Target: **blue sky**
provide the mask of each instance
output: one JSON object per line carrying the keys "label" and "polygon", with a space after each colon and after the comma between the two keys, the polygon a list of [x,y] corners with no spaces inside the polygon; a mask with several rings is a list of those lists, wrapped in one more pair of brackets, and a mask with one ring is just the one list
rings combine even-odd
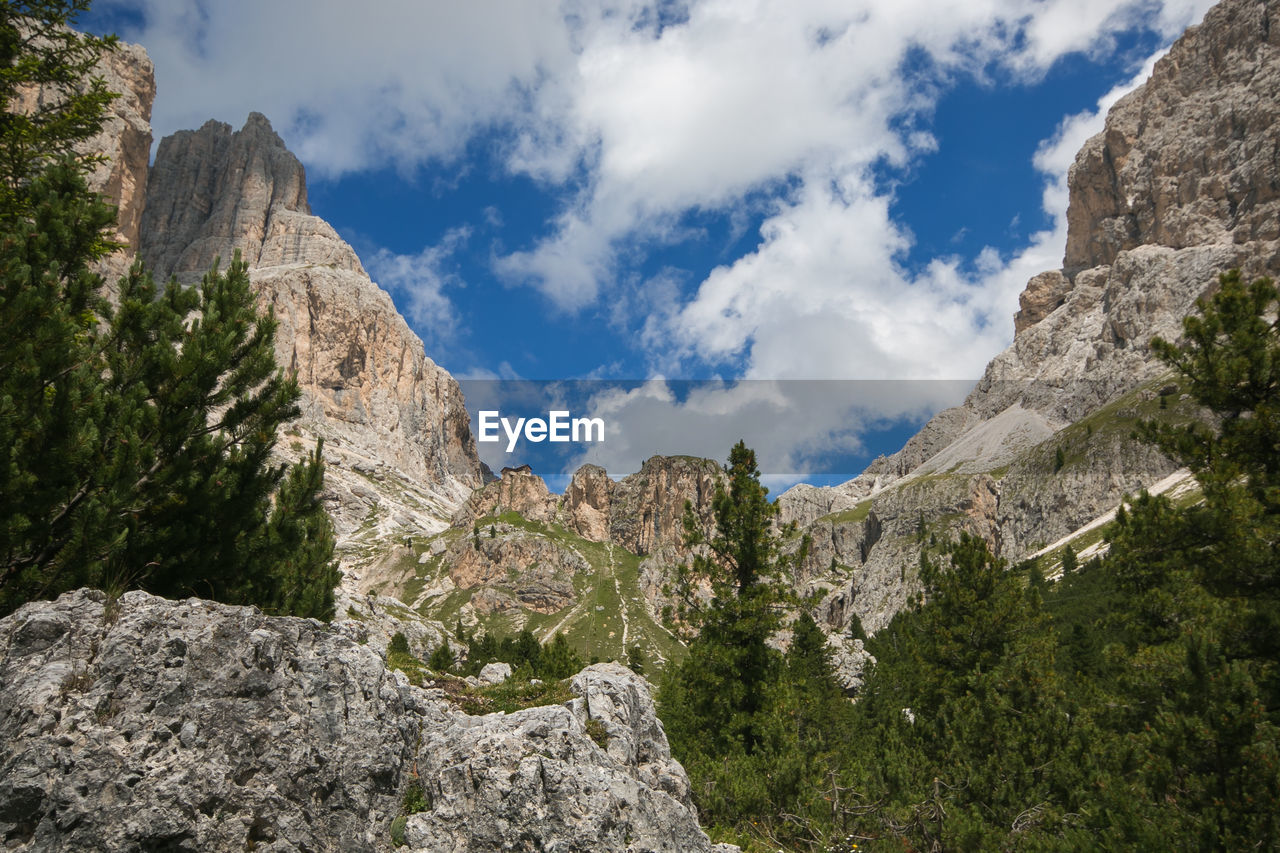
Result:
{"label": "blue sky", "polygon": [[[264,112],[308,169],[311,205],[347,239],[424,340],[429,355],[462,379],[971,380],[1011,339],[1018,294],[1029,275],[1059,266],[1065,241],[1066,171],[1078,146],[1100,127],[1106,106],[1146,75],[1153,57],[1206,10],[1205,0],[972,0],[960,3],[860,0],[557,3],[277,2],[170,0],[100,0],[87,24],[145,45],[157,65],[158,90],[153,120],[157,136],[216,117],[238,127],[251,109]],[[813,412],[806,433],[761,451],[778,483],[854,469],[907,434],[927,411],[913,406],[888,439],[868,440],[867,419],[836,406]],[[622,474],[650,452],[689,452],[632,440],[627,451],[597,458]],[[723,432],[748,432],[746,403],[725,388]],[[669,421],[681,424],[687,394],[671,398]],[[698,448],[722,440],[718,432],[688,442]]]}

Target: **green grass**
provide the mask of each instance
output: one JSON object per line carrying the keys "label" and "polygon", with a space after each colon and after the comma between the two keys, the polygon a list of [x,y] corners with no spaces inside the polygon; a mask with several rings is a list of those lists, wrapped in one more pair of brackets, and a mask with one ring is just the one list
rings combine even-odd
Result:
{"label": "green grass", "polygon": [[511,713],[533,707],[563,704],[573,698],[569,688],[569,680],[547,681],[540,684],[510,679],[502,684],[477,688],[452,689],[446,684],[446,690],[452,703],[470,715],[479,715],[497,712]]}
{"label": "green grass", "polygon": [[401,670],[409,679],[410,683],[416,686],[422,686],[430,672],[419,659],[410,654],[394,652],[389,652],[386,659],[386,669],[391,670]]}
{"label": "green grass", "polygon": [[865,521],[869,515],[872,507],[872,500],[868,498],[845,510],[820,517],[816,522],[824,522],[834,524],[857,523]]}

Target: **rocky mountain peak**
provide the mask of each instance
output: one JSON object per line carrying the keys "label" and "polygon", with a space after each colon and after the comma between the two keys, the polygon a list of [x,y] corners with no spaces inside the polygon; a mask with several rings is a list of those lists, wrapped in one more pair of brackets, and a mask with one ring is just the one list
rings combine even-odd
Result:
{"label": "rocky mountain peak", "polygon": [[686,502],[692,505],[695,514],[708,530],[713,523],[712,502],[716,487],[725,477],[722,467],[714,460],[685,456],[653,456],[646,460],[639,471],[620,480],[612,497],[610,517],[610,537],[613,542],[639,555],[648,555],[664,549],[674,549],[683,552],[683,516]]}
{"label": "rocky mountain peak", "polygon": [[513,511],[532,521],[550,523],[555,519],[558,501],[556,496],[551,494],[544,480],[533,472],[528,465],[503,468],[499,479],[474,492],[453,516],[452,522],[455,527],[468,527],[481,518]]}
{"label": "rocky mountain peak", "polygon": [[1280,28],[1272,28],[1272,5],[1264,0],[1228,1],[1210,9],[1202,25],[1189,29],[1156,65],[1149,82],[1113,105],[1103,132],[1090,139],[1079,153],[1069,175],[1068,239],[1064,267],[1068,274],[1115,262],[1119,253],[1145,244],[1177,249],[1208,244],[1243,244],[1280,238],[1280,185],[1274,145],[1276,123],[1280,116],[1280,62]]}
{"label": "rocky mountain peak", "polygon": [[300,264],[320,265],[364,274],[356,254],[326,222],[310,214],[304,168],[261,113],[253,112],[239,132],[226,123],[211,120],[195,131],[180,131],[161,140],[152,169],[142,229],[140,256],[157,277],[176,275],[183,281],[198,279],[218,257],[226,264],[237,249],[252,268]]}
{"label": "rocky mountain peak", "polygon": [[397,311],[388,293],[371,281],[353,250],[325,220],[310,214],[304,168],[262,114],[252,113],[240,131],[213,120],[194,131],[181,131],[162,140],[150,172],[140,254],[154,274],[195,281],[220,257],[224,265],[238,249],[247,263],[262,306],[272,308],[279,324],[276,338],[277,362],[296,375],[304,393],[303,413],[288,444],[290,453],[304,451],[319,438],[325,438],[331,504],[348,570],[376,557],[378,543],[405,534],[434,532],[443,528],[458,505],[483,481],[462,393],[453,378],[426,356],[421,342]]}

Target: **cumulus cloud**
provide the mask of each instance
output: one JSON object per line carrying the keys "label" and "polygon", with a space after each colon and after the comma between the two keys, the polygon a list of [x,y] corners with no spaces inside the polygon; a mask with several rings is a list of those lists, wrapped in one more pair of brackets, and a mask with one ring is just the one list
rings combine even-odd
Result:
{"label": "cumulus cloud", "polygon": [[960,402],[969,387],[967,382],[896,382],[749,380],[730,382],[689,383],[659,379],[633,388],[604,388],[590,398],[587,412],[609,425],[605,443],[587,446],[570,467],[590,461],[617,475],[635,471],[648,456],[682,454],[723,460],[729,447],[740,439],[756,450],[760,469],[772,482],[791,484],[807,473],[817,472],[844,480],[859,472],[831,467],[831,459],[853,459],[865,454],[864,437],[867,431],[902,422],[919,423],[940,408]]}
{"label": "cumulus cloud", "polygon": [[[866,164],[843,170],[838,165],[804,174],[800,188],[763,223],[758,249],[712,272],[689,301],[645,329],[655,349],[665,354],[662,369],[672,370],[692,359],[713,364],[735,359],[748,377],[801,378],[888,378],[911,379],[975,377],[1010,338],[1016,297],[1031,275],[1060,266],[1066,241],[1067,173],[1077,151],[1088,137],[1101,130],[1109,106],[1149,76],[1157,53],[1131,79],[1100,98],[1096,109],[1065,118],[1054,135],[1040,146],[1033,163],[1044,179],[1043,209],[1053,225],[1031,236],[1023,249],[1006,257],[988,247],[968,264],[956,258],[936,258],[922,273],[910,274],[897,263],[911,239],[888,214],[889,198],[867,178]],[[1013,57],[1019,67],[1045,62],[1052,53],[1029,34],[1027,52]],[[1070,49],[1078,40],[1058,32],[1060,49]]]}
{"label": "cumulus cloud", "polygon": [[[1035,156],[1052,225],[1010,255],[988,249],[975,258],[939,258],[919,272],[903,267],[911,234],[890,215],[892,199],[874,170],[906,166],[938,145],[926,128],[931,109],[957,76],[998,74],[1033,81],[1069,52],[1114,52],[1113,34],[1140,26],[1171,37],[1203,14],[1210,0],[778,0],[648,3],[637,0],[425,4],[404,0],[353,5],[340,0],[258,3],[247,0],[130,0],[144,9],[143,28],[121,34],[148,46],[161,82],[153,122],[159,135],[215,117],[236,123],[253,108],[264,111],[312,171],[331,176],[390,165],[410,174],[423,164],[454,161],[482,134],[511,174],[528,175],[564,201],[542,239],[496,258],[495,270],[510,283],[535,287],[564,312],[609,302],[619,325],[635,328],[656,372],[720,371],[753,379],[945,379],[975,376],[1011,336],[1016,295],[1031,275],[1060,265],[1065,241],[1066,173],[1076,150],[1127,86],[1101,99],[1098,109],[1067,118]],[[875,411],[815,403],[794,420],[764,416],[771,404],[763,384],[690,398],[650,393],[597,401],[659,436],[666,425],[695,444],[712,415],[747,424],[787,424],[773,467],[786,470],[816,447],[842,447]],[[638,286],[626,262],[647,247],[683,241],[682,220],[703,211],[740,219],[746,204],[766,206],[757,246],[691,284],[665,271]],[[368,265],[381,282],[408,295],[407,311],[419,327],[444,331],[458,319],[447,295],[449,239],[412,256],[378,253]],[[722,445],[685,451],[724,455]]]}
{"label": "cumulus cloud", "polygon": [[477,3],[424,4],[413,0],[386,0],[355,4],[341,0],[261,3],[254,0],[100,0],[102,6],[141,7],[144,25],[121,30],[125,39],[143,42],[156,65],[159,88],[152,119],[157,138],[182,128],[198,127],[211,116],[236,124],[252,109],[266,113],[290,146],[311,169],[325,176],[389,165],[408,171],[424,162],[456,158],[472,135],[528,113],[530,93],[545,79],[565,74],[572,61],[571,33],[560,10],[550,4],[505,0]]}
{"label": "cumulus cloud", "polygon": [[450,258],[470,239],[471,231],[466,225],[449,230],[437,244],[426,247],[416,254],[400,254],[381,248],[365,261],[371,277],[397,297],[396,302],[428,345],[448,342],[454,339],[459,331],[460,321],[455,306],[444,290],[450,286],[461,286],[461,282],[449,265]]}
{"label": "cumulus cloud", "polygon": [[[709,0],[690,5],[685,21],[660,31],[603,24],[587,33],[573,71],[546,88],[563,107],[546,150],[563,149],[551,162],[585,164],[588,178],[541,243],[501,259],[497,269],[509,279],[535,285],[560,306],[571,310],[594,302],[617,276],[618,250],[639,243],[662,243],[681,214],[693,210],[733,210],[749,192],[774,192],[780,207],[774,227],[815,220],[814,207],[833,184],[839,196],[827,207],[848,219],[872,216],[879,201],[868,187],[868,171],[877,164],[901,164],[936,145],[917,125],[955,74],[982,75],[995,66],[1016,77],[1033,79],[1068,52],[1107,52],[1110,33],[1141,25],[1171,32],[1191,22],[1208,4],[1174,0],[1153,9],[1151,3],[1107,0],[978,0],[964,3],[908,2],[852,4],[830,0],[765,0],[750,4]],[[900,239],[883,244],[887,251],[860,259],[882,266],[892,263]],[[803,185],[796,201],[789,197],[798,181]],[[511,168],[525,168],[526,159],[517,159]]]}

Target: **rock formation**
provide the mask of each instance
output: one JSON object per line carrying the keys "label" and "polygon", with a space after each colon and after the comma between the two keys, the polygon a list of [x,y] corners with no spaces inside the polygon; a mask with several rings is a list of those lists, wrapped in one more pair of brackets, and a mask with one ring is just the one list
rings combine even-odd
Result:
{"label": "rock formation", "polygon": [[[938,414],[897,454],[877,461],[860,477],[840,488],[792,490],[780,498],[786,516],[806,521],[827,505],[834,514],[857,495],[866,494],[882,530],[843,593],[869,630],[882,627],[910,594],[921,525],[937,536],[961,527],[983,537],[1004,556],[1015,560],[1113,508],[1122,496],[1158,481],[1175,469],[1168,459],[1127,437],[1166,369],[1150,354],[1150,338],[1179,339],[1182,319],[1216,284],[1217,274],[1238,266],[1247,277],[1280,273],[1280,81],[1280,29],[1270,26],[1274,4],[1257,0],[1224,0],[1176,42],[1155,67],[1150,80],[1111,107],[1103,132],[1086,142],[1069,173],[1068,239],[1063,269],[1033,276],[1020,300],[1014,343],[989,364],[983,377],[962,406]],[[1071,450],[1058,465],[1055,451]]]}
{"label": "rock formation", "polygon": [[265,117],[254,112],[240,131],[212,120],[196,131],[182,131],[162,140],[149,175],[139,254],[156,276],[196,282],[218,258],[226,265],[238,250],[248,265],[262,306],[273,310],[278,321],[277,358],[282,367],[295,372],[304,391],[303,416],[282,443],[282,455],[293,459],[324,437],[331,509],[338,527],[345,565],[352,576],[387,543],[405,535],[434,533],[483,479],[458,383],[425,355],[422,345],[396,310],[388,294],[370,280],[353,250],[327,223],[309,212],[304,168],[286,148]]}
{"label": "rock formation", "polygon": [[99,64],[99,70],[109,89],[119,95],[111,104],[101,132],[82,146],[84,151],[104,154],[107,159],[96,164],[89,177],[90,187],[104,195],[118,210],[115,239],[128,248],[108,258],[101,266],[104,277],[110,285],[125,272],[140,241],[140,226],[145,204],[145,188],[147,183],[152,135],[149,119],[156,90],[153,65],[141,46],[121,43],[116,50],[107,54]]}
{"label": "rock formation", "polygon": [[713,524],[712,502],[717,485],[723,484],[725,475],[719,464],[713,460],[682,456],[670,457],[656,456],[644,461],[640,471],[623,478],[610,497],[609,534],[612,542],[642,557],[662,551],[683,555],[683,519],[685,503],[691,504],[694,514],[704,529],[710,529]]}
{"label": "rock formation", "polygon": [[[108,294],[115,293],[115,283],[128,269],[136,255],[141,219],[144,208],[152,138],[150,115],[156,91],[153,65],[143,47],[121,42],[115,50],[106,52],[98,61],[94,72],[117,96],[107,108],[100,132],[76,145],[74,150],[81,155],[100,156],[87,175],[88,186],[118,208],[117,224],[112,238],[124,247],[98,263],[98,270],[106,281]],[[59,103],[62,96],[57,90],[28,86],[16,92],[11,108],[18,112],[29,111],[46,102]]]}
{"label": "rock formation", "polygon": [[555,613],[577,600],[573,584],[574,575],[590,572],[590,566],[581,555],[545,537],[534,535],[521,528],[499,522],[489,525],[477,535],[456,537],[445,552],[444,561],[452,588],[462,589],[489,588],[500,594],[471,600],[475,607],[486,615],[497,610],[514,610],[521,608],[540,613]]}
{"label": "rock formation", "polygon": [[[135,259],[140,257],[159,280],[174,275],[187,284],[198,280],[219,257],[225,267],[237,250],[249,265],[262,307],[273,309],[278,321],[277,362],[295,372],[303,389],[303,415],[280,444],[281,460],[296,460],[322,437],[326,440],[329,508],[336,521],[344,565],[349,571],[373,560],[388,543],[406,535],[436,533],[483,478],[460,389],[451,376],[426,357],[421,343],[395,309],[388,294],[370,281],[353,250],[328,223],[310,213],[304,169],[260,114],[251,114],[242,131],[213,120],[197,131],[182,131],[161,141],[154,165],[148,167],[151,143],[150,112],[156,89],[152,63],[140,46],[123,44],[102,57],[96,71],[119,96],[110,107],[101,133],[80,146],[81,152],[105,155],[89,176],[91,186],[119,208],[116,238],[126,248],[100,263],[110,291]],[[21,95],[17,108],[55,94],[34,89]]]}
{"label": "rock formation", "polygon": [[454,527],[470,527],[477,519],[513,511],[532,521],[559,524],[590,541],[610,542],[642,557],[662,550],[683,553],[683,515],[685,503],[690,503],[703,526],[709,530],[712,523],[712,502],[717,484],[723,483],[723,469],[713,460],[679,456],[674,457],[654,456],[644,462],[640,471],[614,482],[600,466],[585,465],[575,472],[563,496],[552,496],[543,480],[525,466],[504,469],[501,478],[473,494],[452,518]]}
{"label": "rock formation", "polygon": [[[264,616],[255,609],[192,600],[170,601],[131,591],[115,602],[98,593],[77,591],[52,602],[31,603],[0,622],[0,825],[8,850],[49,851],[96,849],[243,850],[390,850],[393,820],[403,816],[406,790],[417,785],[427,808],[403,820],[407,850],[479,851],[532,848],[571,851],[705,851],[714,849],[696,823],[684,770],[673,761],[645,681],[617,665],[592,666],[573,679],[571,703],[473,718],[449,705],[444,691],[413,688],[402,674],[387,671],[378,653],[312,620]],[[598,721],[597,744],[586,723]]]}

